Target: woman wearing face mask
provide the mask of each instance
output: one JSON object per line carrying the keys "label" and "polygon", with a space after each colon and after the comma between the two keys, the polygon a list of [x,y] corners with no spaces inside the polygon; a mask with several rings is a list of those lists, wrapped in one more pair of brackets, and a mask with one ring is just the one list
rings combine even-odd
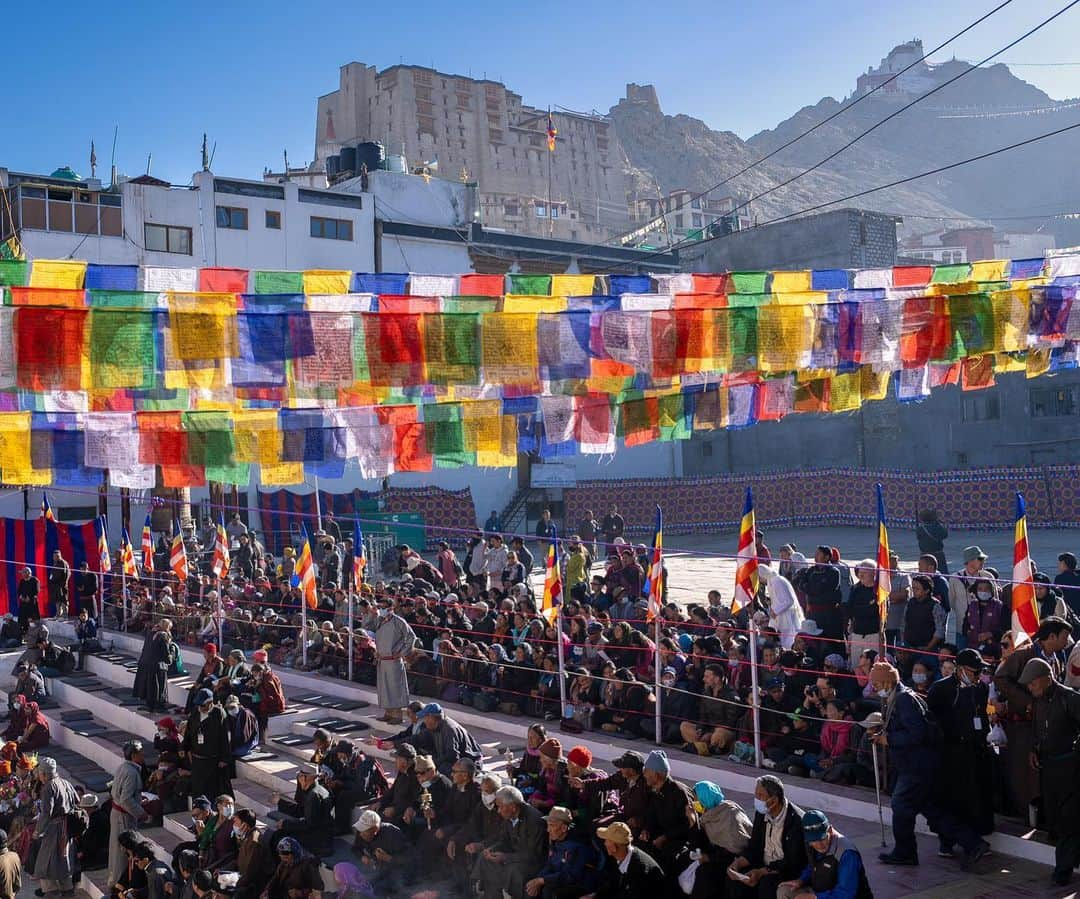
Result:
{"label": "woman wearing face mask", "polygon": [[931,668],[924,661],[918,661],[912,666],[911,678],[912,686],[915,692],[924,697],[928,694],[932,680]]}
{"label": "woman wearing face mask", "polygon": [[963,622],[963,630],[969,647],[977,648],[982,655],[996,655],[1002,633],[1008,628],[1009,623],[1005,614],[1003,605],[999,598],[996,584],[989,578],[979,578],[974,582],[972,592],[974,601],[969,603]]}
{"label": "woman wearing face mask", "polygon": [[[955,673],[933,684],[927,698],[927,705],[942,728],[943,738],[941,746],[940,778],[937,787],[943,806],[949,809],[981,837],[991,833],[994,827],[995,757],[987,742],[990,725],[988,713],[989,688],[983,679],[986,669],[982,655],[969,647],[958,654],[955,661]],[[941,839],[939,852],[952,854],[954,848]]]}

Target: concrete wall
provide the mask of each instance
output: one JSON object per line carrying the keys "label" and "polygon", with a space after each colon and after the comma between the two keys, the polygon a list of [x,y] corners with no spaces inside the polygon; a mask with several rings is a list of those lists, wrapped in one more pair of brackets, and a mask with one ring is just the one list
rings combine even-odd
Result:
{"label": "concrete wall", "polygon": [[[833,467],[889,468],[916,471],[930,471],[985,467],[1069,464],[1080,462],[1080,429],[1077,425],[1077,414],[1032,418],[1032,391],[1080,391],[1080,372],[1065,372],[1050,378],[1027,380],[1022,372],[999,376],[997,388],[966,393],[954,386],[938,388],[924,402],[899,404],[892,398],[867,404],[861,411],[847,415],[797,414],[776,422],[761,423],[745,430],[695,434],[693,439],[681,445],[686,476],[749,472],[772,469],[793,470]],[[971,420],[996,399],[998,410],[996,419]]]}
{"label": "concrete wall", "polygon": [[815,268],[844,268],[892,266],[896,259],[896,237],[895,220],[891,217],[865,211],[843,209],[750,229],[707,242],[702,248],[703,253],[693,258],[693,249],[686,251],[687,271],[775,270]]}

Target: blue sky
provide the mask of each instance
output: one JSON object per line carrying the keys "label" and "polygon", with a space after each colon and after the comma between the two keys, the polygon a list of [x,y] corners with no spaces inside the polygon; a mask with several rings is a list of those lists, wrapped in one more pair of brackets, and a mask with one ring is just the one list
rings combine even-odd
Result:
{"label": "blue sky", "polygon": [[[913,0],[890,4],[850,0],[760,0],[756,2],[656,0],[550,0],[541,4],[505,2],[405,3],[188,2],[184,3],[15,3],[5,13],[6,40],[0,58],[0,75],[7,88],[0,137],[0,164],[16,170],[47,171],[65,163],[88,175],[88,141],[96,139],[100,172],[107,175],[113,128],[119,126],[118,167],[129,174],[140,174],[153,153],[153,174],[183,184],[198,167],[202,132],[216,143],[215,172],[256,178],[265,166],[280,167],[284,147],[294,165],[312,158],[315,98],[336,88],[339,65],[355,60],[384,67],[401,62],[434,66],[445,71],[500,79],[532,105],[607,110],[623,93],[627,81],[656,84],[665,113],[687,113],[746,138],[826,95],[845,96],[858,75],[896,44],[918,35],[929,49],[997,4],[994,0]],[[1017,0],[937,57],[982,58],[1063,6],[1066,0]],[[1080,5],[1002,58],[1019,63],[1080,63]],[[1018,67],[1015,72],[1057,98],[1080,97],[1080,65]]]}

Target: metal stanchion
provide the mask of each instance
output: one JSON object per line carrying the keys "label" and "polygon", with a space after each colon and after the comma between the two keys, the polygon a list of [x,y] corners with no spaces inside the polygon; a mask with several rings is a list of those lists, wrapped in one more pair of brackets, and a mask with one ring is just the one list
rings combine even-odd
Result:
{"label": "metal stanchion", "polygon": [[752,689],[751,697],[754,743],[755,765],[760,768],[762,763],[761,751],[760,706],[758,682],[758,660],[757,637],[757,626],[751,614],[749,627],[750,636],[751,685]]}

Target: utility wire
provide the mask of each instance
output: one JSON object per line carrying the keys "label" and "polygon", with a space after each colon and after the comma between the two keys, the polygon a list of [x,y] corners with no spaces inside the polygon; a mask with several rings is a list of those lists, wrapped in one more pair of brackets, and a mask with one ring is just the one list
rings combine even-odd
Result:
{"label": "utility wire", "polygon": [[[985,58],[906,104],[855,136],[845,144],[818,162],[783,181],[751,197],[731,210],[731,214],[811,173],[832,160],[880,127],[927,98],[940,91],[976,70],[994,58],[1011,49],[1049,24],[1078,4],[1080,0],[1071,0],[1066,5],[1020,36]],[[691,243],[701,243],[701,241],[684,241],[669,248],[669,252]],[[794,213],[781,219],[788,218],[800,213]],[[862,196],[861,192],[853,195],[853,197]]]}
{"label": "utility wire", "polygon": [[[1011,3],[1011,0],[1004,1],[943,42],[865,93],[855,98],[832,114],[732,175],[727,177],[708,188],[692,196],[683,204],[668,212],[675,212],[684,208],[686,204],[703,197],[715,190],[755,168],[838,117],[899,78],[915,67],[927,61],[929,57],[955,41]],[[635,228],[609,239],[604,243],[611,243],[636,232],[640,228]]]}
{"label": "utility wire", "polygon": [[[798,210],[794,212],[761,222],[737,233],[741,233],[801,216],[883,190],[902,185],[929,176],[938,174],[979,161],[1080,128],[1080,122],[1056,130],[1035,136],[1016,143],[884,184]],[[721,234],[693,242],[693,246],[699,246],[729,236]],[[635,261],[639,264],[658,255],[667,255],[675,247],[645,257]]]}

